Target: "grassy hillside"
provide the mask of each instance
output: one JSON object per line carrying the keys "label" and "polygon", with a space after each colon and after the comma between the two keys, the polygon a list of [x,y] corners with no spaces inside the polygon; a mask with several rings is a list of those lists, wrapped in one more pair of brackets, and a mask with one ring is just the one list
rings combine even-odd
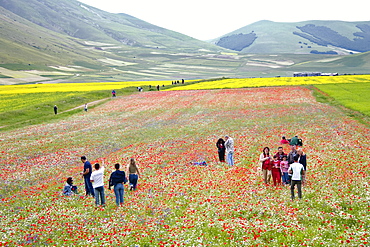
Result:
{"label": "grassy hillside", "polygon": [[[256,36],[255,42],[241,50],[242,52],[249,53],[268,53],[272,54],[277,53],[310,53],[314,50],[321,52],[326,52],[331,51],[340,54],[348,54],[349,50],[361,52],[369,51],[370,47],[364,48],[364,44],[369,42],[370,36],[370,22],[354,22],[332,21],[309,21],[293,23],[284,23],[268,21],[260,21],[234,31],[219,38],[211,41],[216,44],[226,37],[236,37],[240,34],[252,34]],[[238,42],[237,39],[231,42]],[[244,41],[239,39],[240,43]],[[232,47],[236,44],[230,44]],[[223,47],[229,47],[224,45]]]}
{"label": "grassy hillside", "polygon": [[205,42],[197,40],[188,36],[153,25],[126,14],[112,14],[89,6],[81,3],[75,0],[46,0],[42,1],[32,0],[11,0],[13,1],[0,0],[0,6],[19,16],[47,29],[73,37],[81,39],[114,44],[123,44],[136,47],[159,47],[169,49],[173,51],[177,50],[186,51],[195,51],[202,48],[210,49],[215,51],[220,49]]}

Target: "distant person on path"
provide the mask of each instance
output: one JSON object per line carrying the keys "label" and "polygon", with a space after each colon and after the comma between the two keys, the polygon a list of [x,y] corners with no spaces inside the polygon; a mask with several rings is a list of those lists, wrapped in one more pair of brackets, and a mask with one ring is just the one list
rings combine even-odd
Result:
{"label": "distant person on path", "polygon": [[159,91],[160,90],[160,86],[158,84],[157,86],[157,91]]}
{"label": "distant person on path", "polygon": [[129,175],[130,190],[136,190],[137,186],[138,179],[140,175],[140,173],[137,165],[134,158],[132,158],[131,157],[130,162],[127,168],[127,172]]}
{"label": "distant person on path", "polygon": [[75,186],[73,185],[73,181],[72,177],[68,177],[66,183],[64,187],[63,192],[64,195],[69,196],[77,193],[77,186]]}
{"label": "distant person on path", "polygon": [[114,90],[112,90],[112,97],[116,97],[116,91]]}
{"label": "distant person on path", "polygon": [[84,179],[86,194],[86,196],[91,195],[94,197],[95,195],[93,187],[91,182],[90,179],[92,171],[92,167],[89,161],[88,162],[86,156],[82,156],[81,159],[81,160],[84,164],[84,169],[82,174]]}
{"label": "distant person on path", "polygon": [[127,180],[125,172],[120,170],[120,164],[116,162],[115,167],[116,171],[112,172],[109,179],[109,191],[113,185],[114,187],[114,191],[116,199],[116,205],[119,206],[121,205],[122,206],[124,202],[124,184],[127,183]]}
{"label": "distant person on path", "polygon": [[271,171],[272,167],[271,162],[271,157],[269,151],[271,150],[267,147],[266,146],[263,150],[263,152],[261,153],[259,161],[260,161],[262,166],[261,165],[263,177],[264,182],[266,185],[270,183],[271,177]]}
{"label": "distant person on path", "polygon": [[100,165],[101,164],[97,163],[94,165],[95,171],[92,172],[90,180],[93,184],[93,186],[95,194],[95,202],[96,206],[102,205],[104,208],[105,204],[104,184],[104,166],[100,167]]}
{"label": "distant person on path", "polygon": [[233,158],[234,152],[234,140],[230,137],[227,134],[225,137],[225,149],[227,157],[227,161],[229,166],[233,166],[234,164],[234,156]]}
{"label": "distant person on path", "polygon": [[88,110],[88,108],[87,103],[85,103],[84,110],[86,113]]}
{"label": "distant person on path", "polygon": [[298,193],[298,198],[302,198],[302,193],[301,188],[302,182],[301,184],[302,176],[306,173],[302,164],[298,163],[298,160],[299,158],[297,154],[295,157],[294,155],[294,162],[289,168],[288,172],[292,175],[291,184],[291,199],[293,200],[295,199],[294,188],[295,190],[295,185],[297,185]]}
{"label": "distant person on path", "polygon": [[284,185],[290,184],[290,178],[288,174],[289,165],[287,160],[287,156],[283,156],[283,160],[280,163],[281,170],[282,176],[282,181]]}
{"label": "distant person on path", "polygon": [[289,144],[289,141],[285,139],[287,138],[284,136],[283,135],[281,141],[280,139],[280,144]]}
{"label": "distant person on path", "polygon": [[218,149],[219,161],[221,162],[225,162],[225,141],[221,138],[217,141],[216,145]]}
{"label": "distant person on path", "polygon": [[54,105],[54,110],[55,116],[58,112],[58,108],[57,105]]}

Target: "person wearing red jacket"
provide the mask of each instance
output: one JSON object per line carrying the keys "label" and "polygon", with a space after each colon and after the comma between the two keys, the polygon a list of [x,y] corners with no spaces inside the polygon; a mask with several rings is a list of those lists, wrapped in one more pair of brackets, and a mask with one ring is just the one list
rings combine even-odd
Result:
{"label": "person wearing red jacket", "polygon": [[269,153],[270,149],[267,147],[266,146],[263,150],[263,152],[261,153],[259,161],[260,161],[262,166],[261,167],[263,175],[264,182],[266,185],[270,183],[271,177],[271,157]]}
{"label": "person wearing red jacket", "polygon": [[274,160],[272,162],[272,175],[274,186],[280,185],[281,183],[281,173],[280,164],[280,160],[278,160],[278,156],[276,155],[274,155],[273,158]]}

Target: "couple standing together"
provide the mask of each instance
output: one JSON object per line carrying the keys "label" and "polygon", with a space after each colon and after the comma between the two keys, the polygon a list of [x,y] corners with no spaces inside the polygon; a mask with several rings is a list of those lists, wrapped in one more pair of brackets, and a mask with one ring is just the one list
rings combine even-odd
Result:
{"label": "couple standing together", "polygon": [[233,166],[234,164],[234,159],[233,154],[234,156],[234,141],[232,138],[227,135],[226,135],[224,141],[221,137],[217,142],[216,145],[218,149],[219,158],[220,162],[225,162],[225,152],[227,156],[227,162],[229,166]]}

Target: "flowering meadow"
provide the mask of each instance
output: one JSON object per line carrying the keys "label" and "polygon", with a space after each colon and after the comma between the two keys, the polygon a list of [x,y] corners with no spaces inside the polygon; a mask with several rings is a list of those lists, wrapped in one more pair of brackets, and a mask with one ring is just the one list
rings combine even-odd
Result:
{"label": "flowering meadow", "polygon": [[217,89],[234,88],[257,87],[281,86],[308,85],[332,84],[353,83],[362,83],[366,85],[370,82],[370,75],[347,75],[345,76],[328,76],[306,77],[287,77],[265,78],[236,78],[224,79],[213,81],[206,81],[199,83],[187,85],[183,87],[179,87],[168,89],[171,90],[194,90]]}
{"label": "flowering meadow", "polygon": [[[296,86],[282,87],[187,91],[157,91],[138,93],[113,99],[87,112],[82,112],[62,120],[1,133],[0,180],[0,246],[369,246],[370,208],[369,160],[370,146],[370,129],[342,113],[340,109],[317,102],[309,89]],[[275,152],[283,135],[290,137],[297,135],[303,139],[303,147],[308,159],[307,170],[307,182],[303,188],[303,199],[290,201],[290,189],[283,186],[267,186],[263,184],[258,159],[263,147],[268,146]],[[126,190],[124,206],[116,208],[113,193],[107,189],[107,180],[115,162],[126,165],[131,157],[135,158],[141,170],[137,192]],[[105,164],[105,189],[108,206],[95,208],[93,198],[84,196],[83,181],[80,174],[83,165],[79,159],[85,154],[91,163],[99,162]],[[235,139],[235,166],[231,167],[219,162],[215,142],[226,133]],[[72,176],[79,189],[79,195],[66,197],[61,194],[66,178]],[[198,166],[191,163],[205,161],[208,166]],[[284,145],[284,152],[290,149]]]}

